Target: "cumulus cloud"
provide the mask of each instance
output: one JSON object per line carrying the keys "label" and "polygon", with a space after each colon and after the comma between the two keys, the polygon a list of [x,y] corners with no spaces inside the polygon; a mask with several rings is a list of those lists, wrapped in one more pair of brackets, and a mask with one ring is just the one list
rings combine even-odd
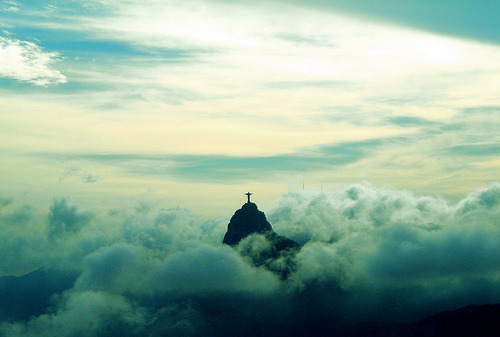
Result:
{"label": "cumulus cloud", "polygon": [[278,285],[277,279],[275,275],[263,269],[257,269],[246,263],[242,259],[237,253],[228,246],[218,247],[203,246],[184,252],[175,254],[160,265],[156,278],[163,289],[192,293],[219,292],[219,293],[244,292],[250,292],[265,293],[272,292]]}
{"label": "cumulus cloud", "polygon": [[157,214],[152,214],[150,206],[142,202],[135,208],[136,216],[130,216],[125,218],[120,229],[124,239],[129,243],[157,250],[168,251],[173,251],[187,247],[191,247],[202,242],[220,242],[219,238],[212,237],[211,234],[217,223],[213,221],[208,221],[200,223],[196,220],[196,216],[190,211],[186,209],[178,207],[160,210]]}
{"label": "cumulus cloud", "polygon": [[76,205],[69,205],[66,199],[55,199],[48,215],[49,220],[48,231],[49,238],[54,238],[63,234],[66,232],[78,232],[92,220],[93,216],[92,212],[79,212]]}
{"label": "cumulus cloud", "polygon": [[[500,263],[500,184],[496,183],[487,188],[475,190],[454,206],[440,198],[421,196],[391,188],[375,188],[366,184],[353,185],[334,191],[300,191],[284,193],[266,213],[276,232],[302,242],[298,253],[254,263],[266,256],[270,245],[263,236],[256,235],[246,238],[235,249],[220,243],[228,221],[216,219],[202,222],[188,210],[180,208],[157,210],[148,203],[147,211],[125,210],[103,217],[80,211],[63,199],[55,200],[45,221],[59,233],[58,239],[26,235],[12,227],[0,228],[1,237],[12,251],[14,242],[19,242],[17,260],[31,260],[32,265],[49,264],[69,273],[52,273],[56,279],[66,277],[65,287],[54,288],[45,294],[43,305],[32,317],[20,315],[0,325],[1,334],[8,336],[29,336],[70,335],[109,336],[119,334],[134,336],[227,336],[269,335],[278,336],[297,336],[340,333],[357,328],[361,322],[402,322],[414,320],[442,310],[500,301],[497,270]],[[286,279],[279,276],[280,267],[291,263]],[[0,253],[3,266],[8,252],[2,249]],[[14,267],[2,266],[4,274]]]}
{"label": "cumulus cloud", "polygon": [[124,273],[130,275],[134,272],[130,268],[135,265],[134,261],[135,257],[131,249],[127,246],[123,244],[117,244],[99,251],[94,252],[88,255],[84,261],[84,268],[76,283],[76,287],[80,289],[107,290],[117,289],[120,282],[119,278],[122,277]]}
{"label": "cumulus cloud", "polygon": [[416,228],[429,231],[436,230],[444,226],[459,225],[466,213],[489,217],[491,221],[498,220],[498,193],[500,185],[496,183],[488,188],[475,191],[455,206],[450,206],[444,199],[425,196],[417,197],[408,192],[389,188],[376,189],[368,185],[351,185],[344,189],[330,192],[308,191],[289,192],[280,197],[268,214],[271,223],[284,234],[299,242],[304,243],[311,240],[332,243],[356,233],[363,233],[402,225],[408,228]]}
{"label": "cumulus cloud", "polygon": [[8,198],[0,197],[0,209],[7,206],[12,203],[13,199],[12,198]]}
{"label": "cumulus cloud", "polygon": [[[307,284],[309,280],[327,279],[338,287],[358,294],[349,299],[349,305],[360,305],[354,300],[362,294],[366,297],[363,311],[367,316],[376,313],[378,318],[396,315],[401,318],[407,314],[423,313],[431,307],[444,309],[448,306],[464,305],[469,301],[479,301],[498,300],[500,292],[494,285],[498,280],[500,221],[500,184],[496,183],[488,188],[475,191],[456,205],[450,206],[444,200],[431,197],[417,197],[407,192],[388,188],[376,189],[368,185],[354,185],[335,192],[290,192],[281,197],[269,214],[270,221],[274,222],[276,230],[306,244],[297,257],[299,280]],[[407,308],[398,313],[396,309]]]}
{"label": "cumulus cloud", "polygon": [[55,52],[46,52],[43,48],[32,42],[0,37],[0,76],[21,81],[33,83],[34,85],[44,86],[67,82],[66,77],[53,67],[54,63],[59,60],[59,54]]}
{"label": "cumulus cloud", "polygon": [[112,295],[107,293],[86,291],[88,292],[70,293],[61,300],[60,306],[56,312],[52,314],[44,314],[37,317],[30,321],[26,325],[16,324],[5,324],[3,331],[6,336],[52,336],[56,335],[61,336],[74,336],[78,335],[93,336],[137,336],[140,331],[138,331],[145,319],[145,313],[121,296]]}
{"label": "cumulus cloud", "polygon": [[26,204],[21,206],[14,211],[10,213],[4,214],[0,214],[0,220],[4,221],[6,224],[10,224],[21,225],[27,222],[31,219],[33,211],[33,207],[30,205]]}

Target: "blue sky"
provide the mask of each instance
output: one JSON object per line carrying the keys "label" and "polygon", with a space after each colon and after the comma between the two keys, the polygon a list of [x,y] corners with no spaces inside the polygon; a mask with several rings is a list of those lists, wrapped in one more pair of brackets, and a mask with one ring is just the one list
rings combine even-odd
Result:
{"label": "blue sky", "polygon": [[10,1],[0,1],[0,183],[6,198],[22,199],[34,204],[47,205],[56,197],[67,197],[104,207],[145,197],[160,198],[170,205],[203,209],[207,190],[213,197],[204,214],[232,210],[247,189],[256,192],[263,204],[270,204],[279,194],[296,187],[334,188],[365,181],[377,186],[391,186],[457,200],[475,188],[488,186],[500,177],[499,123],[500,35],[497,1],[399,1],[317,1],[312,4],[302,1],[106,1]]}

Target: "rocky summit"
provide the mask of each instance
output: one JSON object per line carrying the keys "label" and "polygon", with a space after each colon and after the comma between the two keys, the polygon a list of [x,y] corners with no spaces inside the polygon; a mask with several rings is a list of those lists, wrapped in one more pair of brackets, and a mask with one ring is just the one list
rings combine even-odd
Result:
{"label": "rocky summit", "polygon": [[228,225],[228,229],[223,239],[223,243],[233,246],[238,244],[243,239],[251,234],[257,233],[262,234],[272,232],[272,226],[267,220],[264,212],[260,211],[255,203],[247,202],[239,209],[235,213],[232,217]]}
{"label": "rocky summit", "polygon": [[[264,266],[270,270],[279,274],[281,278],[285,279],[291,271],[295,269],[294,255],[300,249],[300,245],[291,239],[279,235],[273,230],[264,213],[258,209],[257,205],[249,201],[234,213],[228,225],[228,229],[223,239],[223,243],[236,248],[239,253],[251,259],[252,263],[257,266]],[[276,259],[280,259],[281,263],[275,263]]]}
{"label": "rocky summit", "polygon": [[292,240],[277,234],[273,229],[271,225],[267,220],[264,212],[260,211],[255,203],[251,202],[247,202],[239,209],[235,213],[230,220],[227,231],[222,242],[228,245],[234,246],[240,243],[241,240],[253,234],[262,234],[269,240],[276,250],[280,251],[299,247],[299,244]]}

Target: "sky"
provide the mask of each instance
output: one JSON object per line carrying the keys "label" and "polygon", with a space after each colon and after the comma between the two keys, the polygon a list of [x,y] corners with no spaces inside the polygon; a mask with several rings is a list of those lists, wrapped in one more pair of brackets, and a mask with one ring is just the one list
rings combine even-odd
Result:
{"label": "sky", "polygon": [[293,188],[337,188],[364,181],[379,187],[391,186],[458,201],[476,188],[486,187],[499,177],[498,105],[499,63],[498,2],[463,1],[459,7],[452,1],[322,1],[316,3],[269,1],[8,1],[1,1],[0,52],[1,183],[4,194],[48,207],[55,197],[69,197],[105,211],[114,205],[150,198],[199,210],[202,217],[232,211],[241,201],[241,193],[251,189],[267,208],[279,195]]}
{"label": "sky", "polygon": [[[336,321],[355,316],[363,320],[407,320],[472,303],[499,302],[500,146],[500,5],[498,1],[409,1],[195,0],[191,1],[83,0],[27,1],[0,0],[0,262],[0,277],[28,277],[54,285],[48,303],[26,289],[27,302],[40,304],[13,309],[0,302],[0,332],[6,336],[103,335],[125,326],[129,335],[234,335],[233,327],[221,328],[217,309],[250,322],[264,320],[270,330],[326,320]],[[293,260],[296,268],[284,282],[266,268],[257,268],[236,250],[220,245],[231,215],[245,202],[247,190],[278,233],[305,245]],[[262,248],[267,244],[251,240],[242,244]],[[262,317],[260,306],[274,313],[268,318]],[[9,285],[0,279],[0,293]],[[274,305],[286,302],[287,310]]]}

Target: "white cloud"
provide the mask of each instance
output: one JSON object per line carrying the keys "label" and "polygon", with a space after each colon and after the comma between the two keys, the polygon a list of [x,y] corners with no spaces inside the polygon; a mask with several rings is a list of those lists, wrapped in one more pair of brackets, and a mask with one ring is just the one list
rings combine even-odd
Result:
{"label": "white cloud", "polygon": [[12,39],[0,37],[0,76],[22,81],[29,82],[40,86],[44,86],[67,82],[66,77],[59,71],[53,68],[53,63],[59,60],[59,54],[55,52],[45,52],[43,48],[32,42]]}
{"label": "white cloud", "polygon": [[20,10],[19,6],[21,5],[17,2],[12,0],[5,0],[3,6],[4,6],[0,11],[14,13],[14,12],[18,12]]}
{"label": "white cloud", "polygon": [[366,232],[376,237],[378,232],[388,229],[398,230],[402,224],[406,227],[424,233],[428,232],[457,231],[467,223],[468,228],[487,228],[488,224],[499,222],[500,183],[494,183],[488,188],[475,190],[456,205],[450,206],[444,199],[427,196],[421,197],[416,196],[409,192],[392,188],[376,188],[368,184],[355,184],[342,189],[331,191],[298,191],[285,193],[276,202],[274,206],[268,213],[269,220],[279,233],[303,243],[307,241],[318,241],[328,243],[339,242]]}

